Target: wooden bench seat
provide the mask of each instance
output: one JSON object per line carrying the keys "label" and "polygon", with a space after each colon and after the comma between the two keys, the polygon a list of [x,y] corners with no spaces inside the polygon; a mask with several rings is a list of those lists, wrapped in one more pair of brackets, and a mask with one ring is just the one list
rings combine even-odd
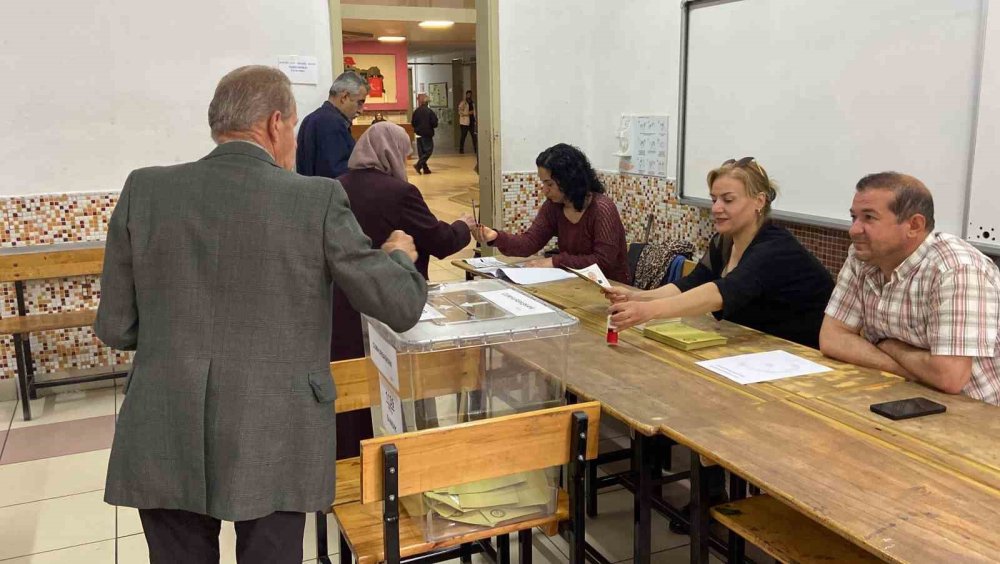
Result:
{"label": "wooden bench seat", "polygon": [[0,283],[14,283],[17,311],[15,316],[0,319],[0,335],[13,337],[14,353],[24,421],[31,420],[31,399],[37,399],[37,388],[83,383],[122,377],[124,373],[114,371],[93,375],[79,375],[36,383],[34,363],[31,349],[30,334],[42,331],[82,328],[93,325],[97,310],[92,308],[56,313],[31,314],[26,307],[25,282],[102,274],[105,251],[103,242],[86,242],[5,249],[0,250]]}
{"label": "wooden bench seat", "polygon": [[[502,527],[478,531],[436,542],[426,540],[423,530],[413,518],[400,506],[399,531],[400,557],[405,558],[458,546],[504,534],[514,533],[527,528],[541,527],[549,535],[555,534],[558,523],[569,519],[569,504],[567,492],[560,490],[557,508],[553,514],[515,523]],[[384,561],[383,515],[381,503],[360,504],[360,503],[336,505],[334,512],[341,527],[352,532],[346,539],[356,559],[357,564],[374,564]]]}
{"label": "wooden bench seat", "polygon": [[0,335],[27,334],[42,331],[60,329],[68,329],[92,326],[96,317],[96,308],[76,311],[19,316],[0,319]]}
{"label": "wooden bench seat", "polygon": [[715,506],[710,510],[711,516],[721,524],[773,557],[783,562],[827,564],[831,562],[872,563],[881,562],[876,557],[769,495],[759,495],[745,499]]}

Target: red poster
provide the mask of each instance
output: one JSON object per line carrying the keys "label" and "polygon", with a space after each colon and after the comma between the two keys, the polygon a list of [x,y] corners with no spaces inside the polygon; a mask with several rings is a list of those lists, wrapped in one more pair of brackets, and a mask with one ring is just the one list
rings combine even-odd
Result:
{"label": "red poster", "polygon": [[384,96],[384,89],[383,78],[376,76],[372,76],[368,78],[369,90],[369,96],[374,97],[380,97]]}

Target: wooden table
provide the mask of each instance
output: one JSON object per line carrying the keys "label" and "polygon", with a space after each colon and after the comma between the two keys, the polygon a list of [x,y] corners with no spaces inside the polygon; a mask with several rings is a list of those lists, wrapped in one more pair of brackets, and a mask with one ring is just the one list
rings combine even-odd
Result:
{"label": "wooden table", "polygon": [[[727,335],[729,346],[684,352],[644,338],[636,329],[622,332],[619,347],[607,347],[603,341],[607,303],[598,291],[584,281],[572,280],[521,288],[578,316],[585,330],[573,337],[567,387],[604,404],[605,411],[640,431],[657,424],[659,431],[752,482],[800,512],[884,560],[894,562],[996,562],[1000,553],[1000,534],[994,525],[1000,514],[1000,409],[962,396],[945,395],[886,373],[834,361],[814,350],[740,326],[706,317],[686,319],[686,323]],[[830,372],[743,387],[693,364],[699,360],[774,349],[786,350],[834,368]],[[914,396],[919,394],[949,406],[947,415],[895,422],[876,416],[867,409],[871,403]],[[705,532],[693,532],[692,562],[704,562],[708,558]],[[636,552],[637,562],[646,557]]]}
{"label": "wooden table", "polygon": [[[351,131],[352,137],[356,140],[372,125],[370,124],[351,124]],[[400,126],[407,132],[411,143],[415,140],[415,133],[411,123],[396,123]]]}

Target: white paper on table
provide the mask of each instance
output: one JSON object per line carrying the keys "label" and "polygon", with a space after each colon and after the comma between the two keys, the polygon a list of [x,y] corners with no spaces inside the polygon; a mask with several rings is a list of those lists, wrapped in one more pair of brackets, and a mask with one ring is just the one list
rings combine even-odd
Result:
{"label": "white paper on table", "polygon": [[604,288],[611,288],[612,286],[610,282],[596,263],[581,269],[575,269],[566,267],[567,270],[576,273],[580,276],[593,282]]}
{"label": "white paper on table", "polygon": [[379,377],[380,397],[380,402],[382,418],[382,426],[386,433],[390,435],[398,434],[404,432],[402,413],[401,399],[398,393],[384,378]]}
{"label": "white paper on table", "polygon": [[499,269],[507,279],[516,284],[521,285],[543,283],[576,278],[576,275],[557,268],[530,268],[522,267],[520,268],[503,268]]}
{"label": "white paper on table", "polygon": [[399,390],[399,380],[397,362],[397,352],[391,344],[379,334],[373,324],[369,323],[368,330],[371,358],[377,369],[392,385],[395,389]]}
{"label": "white paper on table", "polygon": [[831,371],[829,367],[819,364],[784,351],[773,351],[740,355],[698,362],[696,364],[741,384],[750,384]]}
{"label": "white paper on table", "polygon": [[445,318],[446,316],[440,313],[437,309],[433,307],[428,304],[425,304],[422,311],[419,321],[439,319]]}
{"label": "white paper on table", "polygon": [[511,266],[493,257],[479,257],[477,258],[472,258],[464,259],[467,264],[477,270],[486,269],[493,269]]}
{"label": "white paper on table", "polygon": [[509,313],[516,316],[524,316],[549,313],[552,311],[548,306],[537,300],[514,290],[508,289],[506,290],[499,290],[479,293],[483,298],[488,300]]}
{"label": "white paper on table", "polygon": [[317,57],[307,56],[278,56],[278,67],[289,79],[294,84],[318,84],[318,61]]}

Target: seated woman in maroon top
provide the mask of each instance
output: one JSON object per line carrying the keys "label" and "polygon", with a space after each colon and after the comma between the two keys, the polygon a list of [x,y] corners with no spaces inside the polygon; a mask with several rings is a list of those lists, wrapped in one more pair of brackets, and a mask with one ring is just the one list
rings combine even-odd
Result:
{"label": "seated woman in maroon top", "polygon": [[558,237],[559,254],[549,258],[530,261],[524,266],[583,268],[596,263],[609,279],[625,283],[629,281],[625,230],[614,202],[604,194],[604,188],[586,156],[577,148],[566,144],[558,144],[543,151],[535,160],[543,194],[547,199],[529,229],[521,234],[512,234],[481,226],[474,233],[478,241],[494,245],[505,255],[522,257],[531,255],[541,250],[554,236]]}
{"label": "seated woman in maroon top", "polygon": [[[391,122],[384,121],[372,124],[359,139],[348,162],[349,171],[338,178],[348,196],[352,210],[365,234],[371,239],[373,248],[379,248],[394,230],[402,230],[413,237],[418,254],[415,266],[427,279],[429,255],[444,258],[464,248],[471,241],[470,228],[476,224],[470,216],[449,224],[438,220],[429,209],[418,188],[407,181],[405,159],[411,149],[409,137],[403,128]],[[363,357],[365,355],[360,314],[352,307],[345,294],[334,286],[331,361]],[[371,420],[367,410],[338,414],[338,458],[357,456],[359,440],[372,437]]]}

